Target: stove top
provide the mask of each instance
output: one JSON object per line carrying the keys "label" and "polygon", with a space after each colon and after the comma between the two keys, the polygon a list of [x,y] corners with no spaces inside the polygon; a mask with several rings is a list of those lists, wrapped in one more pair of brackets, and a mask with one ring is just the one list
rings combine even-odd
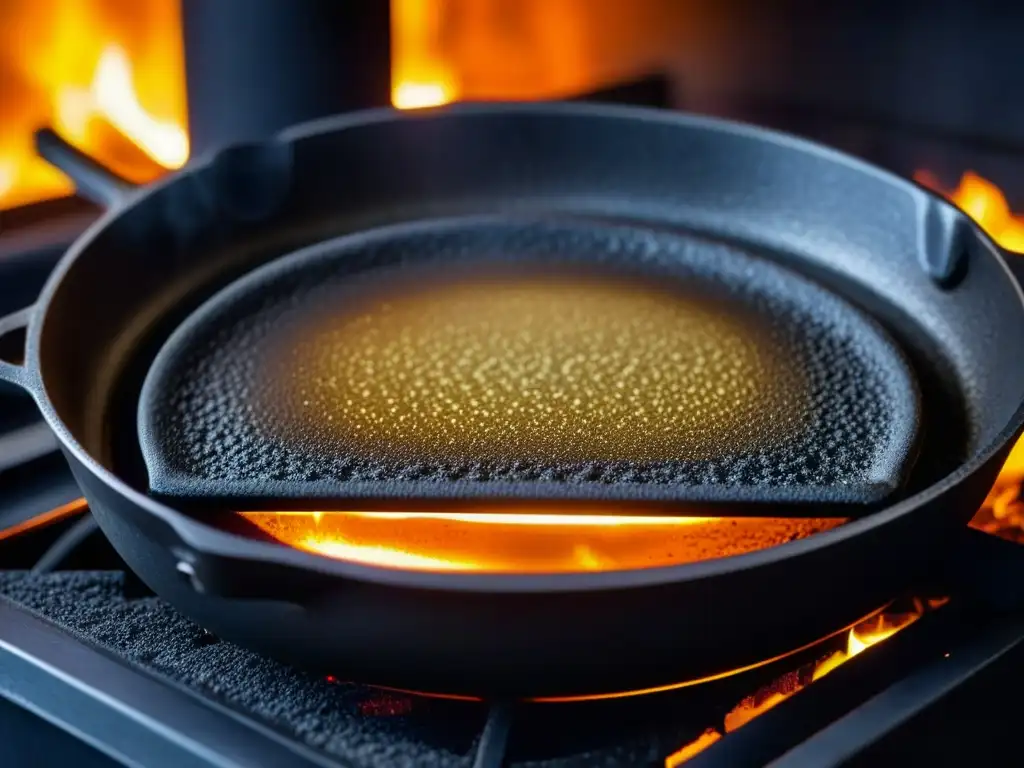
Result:
{"label": "stove top", "polygon": [[[43,551],[84,527],[84,507],[72,504],[65,519],[6,538],[0,548],[0,613],[0,735],[19,765],[47,764],[73,756],[81,764],[240,766],[608,766],[867,765],[908,755],[940,765],[983,756],[986,765],[1007,762],[1014,710],[997,705],[1024,682],[1024,587],[1016,576],[1024,565],[1018,545],[974,530],[966,534],[955,584],[943,584],[950,598],[929,601],[918,620],[832,669],[853,641],[846,632],[810,651],[734,677],[659,695],[572,704],[527,704],[437,700],[310,676],[222,641],[178,614],[121,568],[114,553],[97,534],[42,567],[24,568]],[[913,613],[912,600],[853,630],[868,645],[873,630],[896,626],[885,618]]]}
{"label": "stove top", "polygon": [[[1024,564],[1017,545],[973,530],[965,539],[962,557],[975,578],[959,580],[949,600],[933,600],[917,621],[814,680],[847,645],[847,633],[798,658],[789,658],[753,672],[661,695],[574,704],[522,704],[436,700],[310,676],[222,641],[181,616],[116,565],[116,556],[97,535],[57,563],[59,570],[19,568],[42,547],[82,526],[82,508],[62,521],[7,538],[0,547],[0,561],[15,566],[0,573],[0,689],[8,703],[0,706],[0,734],[24,765],[47,763],[74,750],[40,732],[58,727],[78,739],[77,750],[89,749],[97,766],[102,754],[122,763],[150,766],[606,766],[866,765],[908,754],[940,764],[985,755],[985,764],[1000,764],[996,733],[1012,734],[1012,709],[993,704],[1017,688],[1024,654],[1024,616],[1017,613],[1021,588],[1011,578]],[[868,639],[870,621],[856,632]]]}
{"label": "stove top", "polygon": [[[1004,703],[1024,682],[1024,549],[1017,543],[969,528],[944,573],[862,622],[809,649],[743,673],[671,691],[627,698],[561,704],[436,700],[305,674],[220,640],[177,613],[132,576],[95,528],[62,459],[26,397],[0,390],[0,739],[6,765],[279,766],[471,766],[475,768],[581,766],[809,766],[874,765],[908,759],[933,764],[1011,764],[1017,713]],[[90,212],[62,203],[43,205],[29,223],[0,235],[0,315],[29,300],[71,237],[90,218]]]}

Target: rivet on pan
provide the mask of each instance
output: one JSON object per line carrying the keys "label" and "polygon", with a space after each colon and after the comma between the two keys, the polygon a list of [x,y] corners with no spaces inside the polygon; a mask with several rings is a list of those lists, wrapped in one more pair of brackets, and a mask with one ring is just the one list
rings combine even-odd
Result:
{"label": "rivet on pan", "polygon": [[193,564],[185,560],[177,560],[175,567],[176,571],[188,577],[190,583],[192,587],[197,593],[205,593],[205,587],[197,575]]}

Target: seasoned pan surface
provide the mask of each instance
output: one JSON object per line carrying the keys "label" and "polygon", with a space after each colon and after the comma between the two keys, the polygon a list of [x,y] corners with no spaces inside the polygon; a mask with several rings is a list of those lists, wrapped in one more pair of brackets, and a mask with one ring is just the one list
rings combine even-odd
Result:
{"label": "seasoned pan surface", "polygon": [[873,502],[897,489],[912,459],[920,412],[915,382],[901,354],[877,324],[831,293],[762,257],[694,236],[587,220],[487,217],[406,224],[327,242],[275,261],[224,290],[199,309],[164,345],[145,383],[139,407],[140,436],[152,490],[168,496],[302,497],[532,495],[665,499]]}

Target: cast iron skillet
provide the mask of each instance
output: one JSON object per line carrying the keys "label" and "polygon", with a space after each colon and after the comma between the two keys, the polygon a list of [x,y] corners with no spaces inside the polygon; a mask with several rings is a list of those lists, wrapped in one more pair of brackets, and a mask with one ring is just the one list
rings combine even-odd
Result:
{"label": "cast iron skillet", "polygon": [[[720,674],[802,646],[875,609],[943,559],[950,543],[981,502],[1024,422],[1024,357],[1007,353],[1024,335],[1024,299],[997,248],[963,213],[911,183],[823,147],[755,128],[683,115],[576,104],[471,106],[410,114],[374,111],[299,126],[266,143],[227,150],[151,187],[123,196],[96,167],[75,175],[114,207],[74,245],[52,275],[36,306],[2,320],[0,331],[27,330],[25,360],[0,363],[0,377],[28,389],[55,432],[100,526],[127,562],[157,593],[223,638],[304,667],[362,681],[424,691],[517,696],[549,696],[624,691]],[[131,459],[135,406],[149,360],[180,321],[227,282],[278,255],[348,232],[389,223],[445,216],[540,209],[688,229],[737,244],[794,267],[870,312],[903,348],[922,388],[924,447],[904,499],[831,531],[756,553],[680,566],[623,572],[552,575],[428,573],[371,567],[315,556],[215,523],[220,517],[167,506],[147,496]]]}

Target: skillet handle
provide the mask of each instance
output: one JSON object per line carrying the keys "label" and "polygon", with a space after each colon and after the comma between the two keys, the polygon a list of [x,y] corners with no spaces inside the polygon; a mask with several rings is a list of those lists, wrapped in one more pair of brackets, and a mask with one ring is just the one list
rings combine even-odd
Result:
{"label": "skillet handle", "polygon": [[113,208],[139,186],[131,182],[72,145],[50,128],[36,130],[34,137],[37,154],[70,178],[80,196],[107,209]]}
{"label": "skillet handle", "polygon": [[22,389],[30,391],[28,370],[24,365],[13,362],[10,358],[24,358],[24,346],[19,351],[11,341],[10,337],[17,332],[27,330],[29,324],[35,309],[34,305],[30,306],[0,318],[0,380],[17,386]]}

